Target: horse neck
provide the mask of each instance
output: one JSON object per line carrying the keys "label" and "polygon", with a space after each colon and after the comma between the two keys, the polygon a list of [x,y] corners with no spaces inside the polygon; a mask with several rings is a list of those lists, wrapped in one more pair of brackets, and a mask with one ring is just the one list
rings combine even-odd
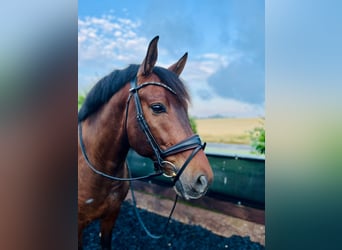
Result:
{"label": "horse neck", "polygon": [[96,113],[85,120],[82,125],[83,138],[89,159],[94,165],[103,170],[108,169],[111,173],[114,168],[121,166],[124,162],[128,152],[129,148],[125,126],[125,106],[128,95],[128,88],[125,87],[119,91]]}

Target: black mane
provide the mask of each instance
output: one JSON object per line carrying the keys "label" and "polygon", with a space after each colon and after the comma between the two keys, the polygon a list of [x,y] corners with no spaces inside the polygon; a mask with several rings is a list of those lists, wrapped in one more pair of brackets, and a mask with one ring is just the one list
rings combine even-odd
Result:
{"label": "black mane", "polygon": [[[122,70],[116,70],[112,72],[98,81],[88,94],[78,114],[78,122],[84,121],[87,117],[94,113],[101,107],[110,100],[112,96],[124,86],[127,82],[132,80],[137,74],[140,65],[130,65],[126,68]],[[171,88],[176,92],[178,97],[184,106],[190,100],[189,95],[185,86],[180,80],[176,74],[164,68],[158,67],[154,67],[153,72],[160,78],[163,83],[167,85]]]}

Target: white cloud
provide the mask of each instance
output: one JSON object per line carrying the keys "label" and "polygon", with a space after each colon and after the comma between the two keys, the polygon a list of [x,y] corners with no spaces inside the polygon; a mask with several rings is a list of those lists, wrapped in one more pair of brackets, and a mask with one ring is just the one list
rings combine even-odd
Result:
{"label": "white cloud", "polygon": [[260,117],[265,115],[264,111],[264,107],[261,105],[255,105],[243,102],[237,100],[224,98],[215,96],[213,98],[206,100],[196,97],[192,99],[192,104],[189,110],[190,115],[202,118],[205,117],[215,116],[218,115],[230,117]]}
{"label": "white cloud", "polygon": [[199,55],[189,60],[185,68],[184,72],[182,76],[187,84],[193,97],[196,96],[200,92],[205,93],[209,96],[213,96],[214,92],[210,85],[208,85],[208,78],[214,74],[220,69],[229,65],[230,61],[227,56],[215,53],[208,53]]}
{"label": "white cloud", "polygon": [[[257,117],[265,115],[263,105],[256,105],[229,98],[222,98],[216,94],[208,83],[208,78],[214,74],[220,69],[227,67],[232,61],[237,60],[242,56],[236,53],[232,53],[228,59],[228,56],[215,53],[207,53],[198,56],[188,62],[185,68],[183,76],[191,93],[192,99],[192,103],[189,110],[190,114],[197,117],[206,117],[218,115],[232,117]],[[207,98],[203,98],[197,93],[205,93]]]}
{"label": "white cloud", "polygon": [[[119,65],[130,63],[138,58],[142,58],[146,49],[144,45],[147,43],[146,38],[137,36],[136,29],[141,25],[140,22],[122,18],[117,18],[111,15],[104,15],[101,17],[87,17],[78,19],[78,30],[79,66],[90,61],[107,61],[108,64],[114,61]],[[111,65],[112,67],[116,65]]]}
{"label": "white cloud", "polygon": [[201,58],[203,58],[205,60],[212,60],[214,62],[220,62],[218,63],[224,67],[226,67],[228,64],[228,59],[226,55],[223,55],[215,53],[206,53],[202,55],[201,54]]}

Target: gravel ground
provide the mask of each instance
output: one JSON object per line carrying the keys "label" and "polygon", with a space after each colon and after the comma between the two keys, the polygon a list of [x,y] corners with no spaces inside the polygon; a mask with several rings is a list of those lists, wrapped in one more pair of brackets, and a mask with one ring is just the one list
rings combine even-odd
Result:
{"label": "gravel ground", "polygon": [[[126,201],[122,205],[120,214],[113,231],[112,244],[112,249],[169,249],[212,249],[264,249],[264,247],[258,243],[252,242],[249,237],[234,236],[226,238],[215,234],[199,226],[189,225],[172,220],[167,229],[167,235],[160,239],[152,239],[148,237],[141,227],[135,215],[133,206]],[[85,229],[83,238],[84,250],[91,250],[100,249],[100,240],[98,236],[99,232],[99,224],[96,220]],[[152,233],[157,234],[162,230],[167,219],[164,217],[139,209],[141,216],[145,223]]]}

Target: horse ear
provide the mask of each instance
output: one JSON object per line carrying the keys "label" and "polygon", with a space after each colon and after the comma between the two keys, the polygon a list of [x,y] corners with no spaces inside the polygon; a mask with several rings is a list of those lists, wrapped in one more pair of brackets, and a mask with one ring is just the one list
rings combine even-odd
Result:
{"label": "horse ear", "polygon": [[188,55],[187,51],[179,60],[168,68],[169,70],[173,72],[179,76],[182,72],[186,63]]}
{"label": "horse ear", "polygon": [[157,42],[158,44],[159,36],[157,36],[153,38],[148,47],[147,53],[145,58],[140,66],[138,71],[138,75],[141,75],[146,76],[152,73],[153,68],[156,63],[158,55]]}

